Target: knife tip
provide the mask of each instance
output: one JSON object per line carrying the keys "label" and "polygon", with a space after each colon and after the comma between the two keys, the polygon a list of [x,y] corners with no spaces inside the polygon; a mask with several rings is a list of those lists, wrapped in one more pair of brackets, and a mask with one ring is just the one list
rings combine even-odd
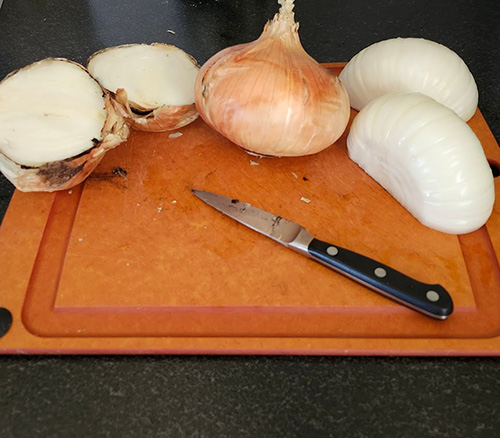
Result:
{"label": "knife tip", "polygon": [[191,193],[200,198],[201,198],[201,196],[205,193],[204,191],[192,188],[191,191]]}

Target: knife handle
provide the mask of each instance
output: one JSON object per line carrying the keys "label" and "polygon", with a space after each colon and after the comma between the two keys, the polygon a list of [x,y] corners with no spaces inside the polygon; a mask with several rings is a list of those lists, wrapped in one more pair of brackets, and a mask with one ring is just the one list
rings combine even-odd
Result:
{"label": "knife handle", "polygon": [[329,267],[399,303],[433,318],[446,319],[453,311],[453,302],[447,291],[440,285],[422,283],[395,270],[388,266],[362,255],[332,244],[313,238],[307,248],[310,257]]}

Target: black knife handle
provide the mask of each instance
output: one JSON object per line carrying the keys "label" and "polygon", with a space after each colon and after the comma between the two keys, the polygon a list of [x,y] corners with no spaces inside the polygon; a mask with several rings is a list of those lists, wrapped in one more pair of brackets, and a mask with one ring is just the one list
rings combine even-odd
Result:
{"label": "black knife handle", "polygon": [[395,270],[388,266],[362,255],[332,244],[313,238],[307,248],[310,256],[314,259],[331,268],[399,303],[433,318],[444,319],[453,312],[453,302],[447,291],[440,285],[422,283]]}

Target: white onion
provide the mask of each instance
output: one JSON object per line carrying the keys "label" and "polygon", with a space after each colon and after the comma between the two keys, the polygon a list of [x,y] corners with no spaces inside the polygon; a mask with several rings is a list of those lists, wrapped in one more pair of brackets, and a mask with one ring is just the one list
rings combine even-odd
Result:
{"label": "white onion", "polygon": [[128,137],[129,128],[114,110],[109,98],[84,67],[66,59],[48,58],[29,65],[7,76],[0,84],[0,171],[19,189],[25,191],[49,191],[66,189],[80,183],[97,166],[106,151],[118,145]]}
{"label": "white onion", "polygon": [[177,129],[195,120],[198,116],[194,103],[194,83],[199,67],[194,59],[178,47],[160,43],[148,44],[132,44],[106,48],[92,55],[89,59],[87,68],[103,87],[114,95],[114,101],[119,112],[134,129],[157,132]]}
{"label": "white onion", "polygon": [[360,111],[353,121],[347,140],[349,156],[424,225],[446,233],[459,234],[473,231],[485,224],[491,214],[495,197],[493,175],[480,142],[468,124],[448,108],[429,97],[418,93],[390,93],[373,100]]}
{"label": "white onion", "polygon": [[466,121],[472,117],[476,110],[478,102],[478,92],[476,83],[469,69],[463,60],[453,51],[445,46],[435,42],[420,38],[394,38],[376,43],[362,50],[351,59],[341,73],[340,78],[348,92],[352,107],[357,110],[361,109],[372,100],[386,93],[403,91],[410,92],[418,92],[429,96],[450,108]]}

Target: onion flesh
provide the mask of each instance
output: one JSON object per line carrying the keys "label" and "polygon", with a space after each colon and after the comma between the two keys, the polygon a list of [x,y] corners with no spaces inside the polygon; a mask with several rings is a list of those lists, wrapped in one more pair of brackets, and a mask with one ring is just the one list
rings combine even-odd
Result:
{"label": "onion flesh", "polygon": [[260,37],[255,41],[227,48],[216,54],[203,64],[197,77],[195,87],[195,102],[201,117],[213,128],[233,142],[251,153],[268,156],[296,156],[314,154],[333,144],[344,132],[350,116],[349,98],[338,78],[329,72],[306,53],[301,44],[298,33],[298,24],[294,22],[293,0],[281,0],[280,12],[266,25]]}
{"label": "onion flesh", "polygon": [[422,224],[436,230],[452,234],[461,234],[473,231],[485,224],[491,214],[495,198],[493,175],[480,142],[468,124],[448,108],[429,97],[419,93],[389,93],[375,99],[365,106],[354,119],[347,140],[349,157],[355,162],[383,187]]}
{"label": "onion flesh", "polygon": [[432,41],[420,38],[392,38],[371,45],[362,50],[351,59],[341,73],[340,78],[349,93],[351,105],[355,110],[360,110],[372,100],[386,93],[399,92],[417,92],[427,95],[456,112],[465,121],[469,120],[474,114],[477,108],[478,100],[478,91],[476,83],[469,69],[465,63],[455,52],[443,45]]}
{"label": "onion flesh", "polygon": [[127,138],[129,131],[123,120],[114,110],[109,98],[84,67],[69,60],[57,58],[48,58],[29,65],[7,76],[0,84],[0,171],[21,191],[49,191],[66,189],[77,184],[87,177],[97,165],[106,151],[118,145]]}
{"label": "onion flesh", "polygon": [[130,44],[103,49],[90,57],[87,67],[93,77],[97,79],[101,86],[113,94],[117,109],[132,127],[140,130],[157,132],[177,129],[195,120],[198,116],[194,103],[194,83],[199,67],[195,60],[181,49],[174,46],[160,43],[149,44]]}

